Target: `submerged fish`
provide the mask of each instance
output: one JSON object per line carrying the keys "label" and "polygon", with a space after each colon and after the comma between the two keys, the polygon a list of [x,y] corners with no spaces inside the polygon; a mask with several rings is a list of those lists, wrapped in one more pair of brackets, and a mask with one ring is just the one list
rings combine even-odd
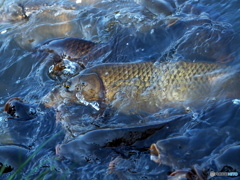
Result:
{"label": "submerged fish", "polygon": [[221,65],[214,63],[178,61],[180,62],[167,62],[159,63],[147,62],[116,64],[104,64],[83,70],[80,74],[70,79],[61,86],[57,87],[43,98],[43,103],[47,106],[55,106],[65,102],[83,103],[87,105],[99,105],[98,108],[105,104],[109,105],[127,114],[139,112],[152,113],[156,112],[163,107],[167,105],[177,104],[182,105],[194,105],[203,100],[214,99],[218,97],[225,97],[234,96],[237,85],[234,81],[237,80],[231,67]]}
{"label": "submerged fish", "polygon": [[110,51],[110,43],[96,43],[89,41],[77,38],[71,37],[65,38],[55,39],[48,41],[36,48],[35,47],[34,56],[38,58],[44,59],[45,62],[51,65],[49,69],[49,75],[52,79],[65,80],[79,73],[81,70],[94,65],[92,64],[100,58],[104,59],[105,57],[109,55]]}

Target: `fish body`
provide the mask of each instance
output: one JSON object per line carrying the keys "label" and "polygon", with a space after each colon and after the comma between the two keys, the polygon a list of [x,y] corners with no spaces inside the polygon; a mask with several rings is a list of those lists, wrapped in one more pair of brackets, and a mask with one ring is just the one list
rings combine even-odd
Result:
{"label": "fish body", "polygon": [[92,66],[94,62],[104,58],[109,55],[110,51],[110,43],[96,43],[78,38],[70,37],[62,38],[50,40],[35,48],[34,55],[37,58],[43,59],[46,63],[51,64],[49,71],[49,75],[52,79],[56,80],[56,79],[60,80],[65,80],[80,72],[81,70],[86,68]]}
{"label": "fish body", "polygon": [[224,90],[229,88],[227,84],[233,84],[232,81],[231,68],[226,66],[215,63],[178,61],[180,62],[165,62],[161,63],[147,62],[113,64],[104,64],[95,66],[84,70],[78,75],[68,80],[64,85],[66,92],[62,98],[69,98],[87,102],[91,102],[96,101],[102,103],[109,104],[115,108],[119,109],[124,112],[133,111],[144,111],[150,113],[155,112],[167,104],[176,103],[186,103],[201,100],[205,98],[213,98],[222,95]]}

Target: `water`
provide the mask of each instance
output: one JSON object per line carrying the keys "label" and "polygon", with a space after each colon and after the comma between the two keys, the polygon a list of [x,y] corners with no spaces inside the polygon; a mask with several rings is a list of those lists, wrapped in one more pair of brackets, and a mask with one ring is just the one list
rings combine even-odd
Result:
{"label": "water", "polygon": [[[67,102],[58,107],[57,111],[40,106],[41,98],[59,83],[49,77],[48,73],[54,59],[51,55],[47,56],[43,53],[36,53],[36,47],[42,47],[43,43],[54,38],[75,37],[95,42],[107,47],[108,53],[93,59],[91,66],[105,62],[128,62],[157,60],[157,62],[183,60],[216,62],[239,67],[240,13],[238,0],[225,1],[189,0],[164,1],[156,0],[152,1],[142,0],[88,0],[75,1],[71,0],[53,1],[20,1],[20,7],[16,0],[0,1],[0,102],[1,106],[0,125],[0,162],[6,166],[2,179],[38,179],[140,179],[176,179],[190,171],[201,173],[203,177],[210,179],[210,171],[219,172],[240,172],[239,145],[239,99],[224,99],[210,103],[196,109],[189,109],[184,113],[176,107],[163,109],[157,113],[145,117],[139,114],[126,115],[109,109],[103,112],[99,109],[98,104],[86,105],[72,105]],[[4,103],[11,97],[18,97],[37,108],[37,116],[29,120],[24,119],[10,118],[3,110]],[[154,142],[160,148],[161,156],[161,165],[151,161],[149,148]],[[167,176],[176,170],[181,170],[174,177]],[[227,177],[216,177],[213,179],[223,179]],[[70,69],[74,68],[72,64],[68,64]],[[35,109],[29,109],[33,113]]]}

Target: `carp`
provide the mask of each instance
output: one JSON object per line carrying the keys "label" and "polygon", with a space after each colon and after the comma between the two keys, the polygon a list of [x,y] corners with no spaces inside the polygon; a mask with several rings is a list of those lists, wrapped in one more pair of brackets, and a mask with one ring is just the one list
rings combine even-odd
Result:
{"label": "carp", "polygon": [[61,85],[56,87],[48,94],[44,97],[42,101],[47,107],[56,106],[64,102],[82,103],[86,105],[90,105],[98,110],[105,104],[110,106],[124,113],[129,114],[140,112],[147,113],[154,113],[166,106],[178,105],[189,106],[198,104],[210,100],[214,100],[219,97],[231,97],[236,95],[237,91],[237,77],[235,71],[230,67],[216,63],[179,61],[177,62],[145,62],[116,64],[112,63],[98,65],[84,70]]}
{"label": "carp", "polygon": [[34,51],[34,55],[38,58],[45,59],[46,63],[52,64],[49,68],[49,75],[51,79],[58,80],[65,80],[74,75],[79,73],[81,70],[93,65],[92,64],[100,58],[105,58],[110,54],[111,50],[110,43],[96,43],[78,38],[70,37],[64,38],[54,39],[46,42],[38,47]]}

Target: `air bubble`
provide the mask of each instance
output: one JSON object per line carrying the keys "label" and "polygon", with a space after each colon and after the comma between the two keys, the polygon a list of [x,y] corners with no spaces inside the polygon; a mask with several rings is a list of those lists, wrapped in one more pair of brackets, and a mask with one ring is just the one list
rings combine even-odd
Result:
{"label": "air bubble", "polygon": [[29,110],[29,114],[36,114],[36,110],[34,108],[30,108]]}
{"label": "air bubble", "polygon": [[192,119],[195,120],[197,120],[198,116],[198,113],[193,113],[192,115]]}
{"label": "air bubble", "polygon": [[54,68],[54,65],[51,65],[49,68],[49,73],[52,73]]}
{"label": "air bubble", "polygon": [[18,84],[22,81],[19,79],[14,83]]}
{"label": "air bubble", "polygon": [[240,99],[236,99],[232,100],[233,104],[239,105],[240,103]]}
{"label": "air bubble", "polygon": [[0,104],[4,104],[4,100],[0,100]]}
{"label": "air bubble", "polygon": [[64,63],[62,64],[66,66],[64,67],[68,67],[64,69],[63,72],[63,73],[68,75],[72,75],[76,74],[76,73],[78,69],[79,64],[78,66],[78,64],[67,59],[64,59],[63,61]]}
{"label": "air bubble", "polygon": [[97,102],[91,102],[90,105],[95,109],[98,111],[100,110],[99,105]]}
{"label": "air bubble", "polygon": [[1,30],[1,34],[3,34],[7,32],[7,30],[3,30],[2,32]]}
{"label": "air bubble", "polygon": [[98,111],[100,110],[99,105],[96,101],[92,102],[90,102],[86,101],[82,94],[78,93],[77,92],[76,96],[79,102],[87,106],[88,105],[89,105]]}

